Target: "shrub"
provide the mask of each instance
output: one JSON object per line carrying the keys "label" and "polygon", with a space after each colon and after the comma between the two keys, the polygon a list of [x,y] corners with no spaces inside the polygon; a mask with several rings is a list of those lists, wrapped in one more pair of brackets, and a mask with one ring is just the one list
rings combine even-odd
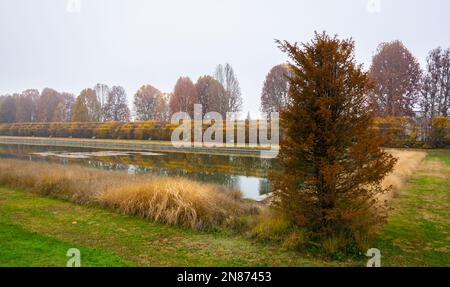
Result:
{"label": "shrub", "polygon": [[429,139],[430,143],[433,148],[443,148],[450,147],[450,118],[444,117],[435,117],[431,122],[431,127]]}

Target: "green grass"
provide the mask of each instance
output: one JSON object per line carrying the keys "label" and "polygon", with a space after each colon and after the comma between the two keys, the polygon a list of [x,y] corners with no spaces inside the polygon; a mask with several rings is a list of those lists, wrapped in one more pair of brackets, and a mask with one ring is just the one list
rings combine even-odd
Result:
{"label": "green grass", "polygon": [[26,230],[20,226],[0,221],[0,242],[2,242],[0,252],[0,266],[65,266],[69,258],[66,255],[67,250],[71,248],[78,248],[82,255],[83,265],[90,266],[128,266],[130,264],[117,255],[107,251],[99,249],[86,247],[78,244],[62,241],[46,235]]}
{"label": "green grass", "polygon": [[[76,247],[81,250],[82,266],[112,265],[117,266],[131,265],[136,266],[314,266],[351,264],[348,262],[325,262],[319,259],[283,250],[273,246],[265,246],[241,237],[218,232],[214,233],[201,232],[154,223],[141,219],[117,214],[101,208],[81,206],[68,202],[39,196],[26,192],[0,188],[0,241],[4,250],[0,252],[0,266],[65,266],[67,258],[65,254],[68,248]],[[2,242],[9,242],[6,246]]]}
{"label": "green grass", "polygon": [[450,151],[432,151],[419,169],[410,180],[400,195],[393,203],[394,210],[389,218],[388,224],[384,226],[383,231],[376,245],[382,253],[382,265],[387,266],[450,266]]}
{"label": "green grass", "polygon": [[428,152],[428,158],[430,159],[442,161],[447,167],[450,167],[450,150],[435,150],[437,151],[432,151]]}
{"label": "green grass", "polygon": [[[66,253],[69,248],[75,247],[81,250],[81,266],[315,266],[342,265],[365,266],[365,260],[327,261],[311,255],[283,250],[275,246],[269,246],[254,242],[248,239],[223,232],[201,232],[154,223],[147,220],[121,215],[102,208],[83,206],[60,200],[42,197],[23,191],[0,188],[0,266],[65,266],[67,260]],[[450,181],[449,177],[450,163],[450,151],[432,151],[398,197],[392,202],[393,210],[374,247],[381,249],[382,266],[450,266]]]}

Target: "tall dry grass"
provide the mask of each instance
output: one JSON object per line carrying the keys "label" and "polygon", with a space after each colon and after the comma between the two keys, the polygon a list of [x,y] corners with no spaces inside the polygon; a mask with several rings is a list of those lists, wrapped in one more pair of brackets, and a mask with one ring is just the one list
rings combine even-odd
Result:
{"label": "tall dry grass", "polygon": [[241,198],[240,192],[209,184],[203,184],[180,178],[174,179],[170,179],[158,178],[148,182],[112,188],[106,192],[101,193],[97,198],[100,203],[118,210],[126,214],[130,214],[170,224],[188,226],[194,228],[199,228],[220,225],[234,217],[244,214],[250,210]]}
{"label": "tall dry grass", "polygon": [[398,159],[393,171],[383,179],[382,184],[383,188],[392,187],[392,191],[389,193],[381,195],[380,199],[384,201],[388,201],[398,193],[404,186],[406,182],[412,175],[426,156],[426,152],[421,151],[409,150],[390,149],[385,150],[394,156],[394,157]]}
{"label": "tall dry grass", "polygon": [[[0,161],[0,185],[30,190],[41,195],[50,196],[84,204],[98,204],[118,211],[125,214],[134,215],[169,224],[193,228],[206,228],[228,224],[232,225],[239,223],[243,215],[252,215],[260,212],[260,206],[256,204],[243,199],[239,191],[217,185],[200,183],[180,178],[165,178],[149,175],[129,175],[123,172],[99,170],[77,166],[63,166],[56,164],[34,162],[8,159]],[[392,193],[382,195],[382,200],[390,200],[394,194],[400,190],[427,154],[421,151],[387,150],[399,159],[393,172],[386,177],[382,184],[384,187],[393,186]],[[265,222],[254,228],[256,234],[269,233],[273,237],[271,226],[283,225],[270,215],[271,224]],[[264,217],[262,213],[259,217]]]}
{"label": "tall dry grass", "polygon": [[55,197],[83,204],[97,204],[117,210],[122,213],[147,218],[159,222],[193,228],[207,228],[222,225],[242,215],[256,212],[257,206],[243,199],[239,191],[212,184],[204,184],[180,178],[165,178],[149,175],[129,175],[125,173],[116,171],[105,171],[75,166],[63,166],[55,164],[33,162],[17,160],[0,160],[0,184],[14,188],[26,189],[42,195]]}

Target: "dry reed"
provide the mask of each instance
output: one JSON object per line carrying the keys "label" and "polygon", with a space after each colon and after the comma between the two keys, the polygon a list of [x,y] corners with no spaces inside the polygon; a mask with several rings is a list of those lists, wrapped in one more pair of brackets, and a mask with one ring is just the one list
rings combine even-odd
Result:
{"label": "dry reed", "polygon": [[55,164],[13,160],[0,160],[0,184],[14,188],[26,189],[42,195],[64,199],[83,204],[89,204],[94,203],[117,210],[125,214],[134,215],[173,225],[195,228],[207,228],[221,225],[241,215],[255,212],[255,205],[243,199],[239,191],[212,184],[204,184],[181,178],[165,178],[149,175],[129,175],[123,172],[99,170],[77,166],[63,166]]}
{"label": "dry reed", "polygon": [[[100,170],[78,166],[64,166],[55,164],[7,159],[1,159],[0,164],[0,185],[30,190],[42,195],[55,197],[83,204],[99,204],[113,209],[125,214],[134,215],[169,224],[195,228],[205,228],[217,226],[233,222],[243,215],[251,215],[259,212],[259,205],[243,199],[239,191],[212,184],[204,184],[181,178],[165,178],[149,175],[129,175],[123,172]],[[393,192],[382,195],[382,200],[389,200],[395,192],[401,189],[406,181],[426,156],[425,152],[417,151],[387,150],[399,159],[393,172],[386,177],[382,183],[384,187],[393,186]]]}

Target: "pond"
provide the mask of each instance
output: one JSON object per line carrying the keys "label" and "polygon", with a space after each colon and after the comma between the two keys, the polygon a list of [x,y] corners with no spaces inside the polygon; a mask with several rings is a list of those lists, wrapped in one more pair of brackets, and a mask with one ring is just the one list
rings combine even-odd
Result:
{"label": "pond", "polygon": [[203,182],[214,183],[240,189],[245,198],[260,200],[271,191],[271,186],[267,177],[268,171],[276,165],[276,160],[228,155],[208,155],[189,153],[179,153],[169,152],[165,153],[145,151],[133,151],[103,150],[88,148],[22,145],[0,144],[0,158],[9,158],[25,160],[50,162],[65,165],[73,164],[108,170],[121,170],[131,174],[150,173],[157,175],[174,177],[179,176]]}

